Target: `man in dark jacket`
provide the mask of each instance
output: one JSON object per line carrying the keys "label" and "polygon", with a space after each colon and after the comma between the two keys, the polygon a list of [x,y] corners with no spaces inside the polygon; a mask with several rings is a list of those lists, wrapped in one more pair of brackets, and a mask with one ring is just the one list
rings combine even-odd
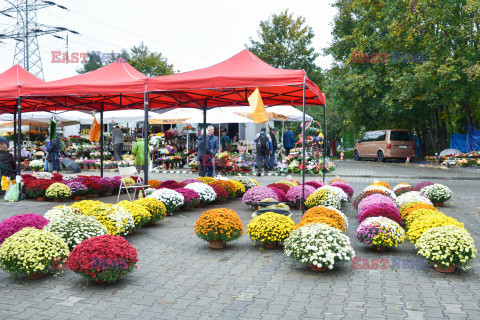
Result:
{"label": "man in dark jacket", "polygon": [[291,128],[288,128],[286,132],[283,135],[283,145],[285,149],[287,157],[289,155],[290,151],[294,146],[296,142],[293,132],[292,133]]}
{"label": "man in dark jacket", "polygon": [[198,139],[198,150],[197,154],[199,163],[200,175],[201,177],[205,176],[206,170],[205,163],[204,165],[203,155],[205,155],[204,141],[205,131],[206,130],[202,130],[199,134]]}
{"label": "man in dark jacket", "polygon": [[16,164],[14,159],[11,153],[8,152],[8,142],[5,138],[0,136],[0,182],[1,180],[1,176],[5,176],[13,180],[15,179],[16,173]]}
{"label": "man in dark jacket", "polygon": [[274,170],[275,163],[276,157],[276,152],[278,148],[278,145],[276,137],[277,130],[273,127],[270,128],[270,133],[269,133],[272,143],[272,153],[270,154],[269,169],[270,171]]}
{"label": "man in dark jacket", "polygon": [[268,169],[269,157],[272,152],[272,141],[270,135],[266,133],[266,128],[262,128],[260,133],[255,136],[254,141],[256,143],[257,163],[258,176],[261,176],[262,166],[268,173]]}
{"label": "man in dark jacket", "polygon": [[61,148],[61,139],[59,134],[57,132],[57,136],[56,139],[50,141],[50,145],[47,149],[47,150],[50,155],[50,160],[51,164],[52,172],[58,172],[59,168],[58,167],[59,159]]}
{"label": "man in dark jacket", "polygon": [[215,156],[217,153],[219,149],[219,143],[218,138],[215,136],[214,131],[214,127],[209,125],[208,130],[207,142],[206,144],[207,148],[206,152],[207,156],[207,164],[206,162],[207,170],[207,176],[212,177],[214,176],[215,161]]}
{"label": "man in dark jacket", "polygon": [[222,129],[222,134],[220,139],[221,143],[222,151],[229,151],[230,143],[231,145],[231,140],[229,136],[227,135],[227,131],[226,129]]}

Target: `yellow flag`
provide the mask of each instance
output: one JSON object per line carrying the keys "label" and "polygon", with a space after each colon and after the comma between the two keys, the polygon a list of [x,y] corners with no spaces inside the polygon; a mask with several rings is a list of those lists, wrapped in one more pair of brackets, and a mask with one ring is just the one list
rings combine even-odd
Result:
{"label": "yellow flag", "polygon": [[100,140],[100,129],[101,131],[100,125],[96,119],[97,118],[94,118],[93,123],[91,127],[89,138],[89,139],[91,142]]}
{"label": "yellow flag", "polygon": [[252,110],[253,114],[253,119],[255,123],[264,123],[268,121],[268,117],[258,88],[256,88],[256,89],[248,98],[249,104]]}

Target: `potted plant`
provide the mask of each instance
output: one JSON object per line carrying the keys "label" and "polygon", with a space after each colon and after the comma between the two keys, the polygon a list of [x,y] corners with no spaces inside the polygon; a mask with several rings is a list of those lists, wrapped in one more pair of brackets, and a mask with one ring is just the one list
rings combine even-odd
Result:
{"label": "potted plant", "polygon": [[184,188],[179,188],[174,190],[180,193],[184,196],[184,205],[183,203],[182,209],[189,209],[197,206],[200,202],[200,198],[198,194],[198,193],[193,190]]}
{"label": "potted plant", "polygon": [[49,231],[61,237],[65,242],[67,244],[70,251],[77,245],[86,239],[97,236],[108,234],[108,230],[99,222],[93,218],[88,216],[72,214],[65,214],[62,216],[58,216],[50,221],[44,229],[44,230]]}
{"label": "potted plant", "polygon": [[[296,187],[291,187],[286,194],[286,200],[288,204],[296,207],[301,210],[303,191],[303,187],[301,186],[294,186]],[[305,199],[307,199],[309,195],[316,191],[317,190],[313,187],[308,185],[305,185],[305,194],[304,192]]]}
{"label": "potted plant", "polygon": [[219,186],[215,184],[209,184],[210,187],[215,191],[216,195],[216,202],[222,203],[227,201],[229,197],[228,193],[226,190]]}
{"label": "potted plant", "polygon": [[48,224],[49,220],[40,215],[32,213],[26,214],[21,214],[10,217],[0,222],[0,245],[10,236],[26,227],[30,227],[38,229],[43,229],[44,226]]}
{"label": "potted plant", "polygon": [[151,220],[151,215],[149,211],[144,208],[144,207],[137,203],[125,200],[121,201],[117,204],[117,205],[123,208],[132,215],[133,218],[135,223],[135,228],[139,228],[147,223]]}
{"label": "potted plant", "polygon": [[369,246],[376,251],[385,251],[389,248],[397,247],[397,246],[405,241],[405,232],[399,224],[387,218],[381,217],[371,217],[364,220],[357,229],[356,234],[356,239]]}
{"label": "potted plant", "polygon": [[213,188],[208,185],[204,183],[198,182],[193,182],[195,183],[190,183],[185,186],[186,189],[189,189],[194,191],[198,194],[200,199],[200,203],[202,206],[205,205],[212,203],[216,200],[217,195]]}
{"label": "potted plant", "polygon": [[309,208],[311,208],[319,205],[324,206],[333,207],[340,210],[341,206],[341,203],[339,199],[335,194],[334,192],[328,189],[319,189],[314,192],[310,194],[305,202],[305,206]]}
{"label": "potted plant", "polygon": [[428,204],[433,205],[433,203],[429,200],[427,196],[418,191],[412,191],[404,193],[395,199],[398,208],[399,208],[408,203],[419,202],[427,203]]}
{"label": "potted plant", "polygon": [[312,223],[293,231],[288,239],[284,240],[285,253],[291,260],[309,265],[311,270],[318,271],[323,271],[331,269],[338,263],[351,260],[356,255],[347,236],[340,231],[323,223]]}
{"label": "potted plant", "polygon": [[267,187],[254,187],[246,191],[242,198],[243,203],[252,206],[257,210],[258,210],[258,203],[267,198],[271,198],[278,201],[278,197],[276,193],[271,189]]}
{"label": "potted plant", "polygon": [[451,189],[441,184],[434,184],[429,186],[423,187],[420,191],[421,193],[428,197],[433,204],[438,207],[442,207],[444,204],[444,202],[448,201],[452,196],[453,195]]}
{"label": "potted plant", "polygon": [[[135,223],[133,218],[131,214],[123,208],[117,205],[100,203],[101,204],[94,205],[87,211],[82,210],[82,214],[90,216],[94,218],[107,228],[109,234],[114,235],[126,235],[130,233],[135,227]],[[75,204],[81,205],[82,201]]]}
{"label": "potted plant", "polygon": [[71,197],[71,192],[70,188],[66,185],[62,183],[56,182],[49,186],[45,194],[47,198],[54,199],[56,203],[57,202],[61,202],[62,199],[66,199],[70,197]]}
{"label": "potted plant", "polygon": [[254,242],[261,243],[266,248],[276,248],[280,242],[284,241],[285,239],[289,237],[295,226],[294,221],[290,217],[272,212],[267,212],[253,219],[247,226],[247,234]]}
{"label": "potted plant", "polygon": [[87,283],[91,280],[101,283],[112,283],[116,282],[126,275],[134,270],[138,261],[138,255],[136,249],[130,244],[123,237],[111,235],[102,235],[87,239],[83,241],[73,249],[68,258],[68,269],[69,269],[81,275],[86,279]]}
{"label": "potted plant", "polygon": [[142,198],[138,199],[133,202],[139,205],[140,205],[150,212],[150,220],[146,223],[150,225],[155,223],[161,220],[167,215],[167,211],[165,205],[160,201],[154,198]]}
{"label": "potted plant", "polygon": [[437,227],[448,225],[454,225],[460,228],[464,228],[464,224],[453,218],[438,214],[433,214],[431,215],[425,215],[412,221],[407,232],[407,235],[411,243],[415,243],[423,233],[432,228]]}
{"label": "potted plant", "polygon": [[73,200],[76,201],[81,200],[81,197],[87,193],[88,189],[84,184],[78,181],[69,181],[71,182],[67,182],[66,184],[70,189]]}
{"label": "potted plant", "polygon": [[329,185],[334,186],[340,188],[347,194],[349,200],[352,196],[353,196],[354,192],[353,188],[345,181],[341,180],[336,180],[338,181],[331,181],[329,184]]}
{"label": "potted plant", "polygon": [[213,184],[217,185],[223,188],[228,194],[228,198],[230,199],[234,199],[235,197],[236,188],[232,181],[226,180],[217,180],[213,182],[209,185]]}
{"label": "potted plant", "polygon": [[226,243],[234,240],[240,237],[243,232],[243,225],[238,215],[235,211],[224,208],[219,209],[214,209],[206,211],[202,214],[196,222],[194,229],[195,230],[195,234],[203,240],[208,241],[211,249],[222,249],[226,247]]}
{"label": "potted plant", "polygon": [[44,167],[44,162],[41,160],[32,160],[29,164],[30,169],[33,171],[39,171],[43,169]]}
{"label": "potted plant", "polygon": [[348,220],[346,216],[341,211],[331,207],[318,206],[310,209],[304,214],[300,222],[296,225],[294,229],[300,228],[310,223],[324,223],[341,231],[346,232],[348,228]]}
{"label": "potted plant", "polygon": [[64,259],[69,255],[69,250],[67,245],[62,238],[48,231],[27,227],[17,232],[6,239],[0,247],[0,266],[10,274],[17,275],[23,274],[29,279],[38,279],[43,277],[48,271],[52,265],[52,258],[57,258]]}
{"label": "potted plant", "polygon": [[457,266],[465,270],[469,268],[470,261],[474,259],[477,252],[473,239],[469,233],[464,229],[451,225],[432,228],[423,233],[415,244],[417,250],[419,255],[424,257],[429,263],[433,263],[438,272],[447,273],[453,272]]}
{"label": "potted plant", "polygon": [[396,206],[397,205],[392,204],[388,202],[377,202],[371,203],[369,205],[362,207],[361,211],[359,211],[358,220],[360,223],[367,218],[372,217],[385,217],[390,219],[394,221],[399,224],[401,223],[401,216]]}
{"label": "potted plant", "polygon": [[184,196],[180,193],[176,191],[170,189],[162,188],[163,189],[158,189],[156,190],[151,194],[146,197],[149,198],[154,198],[164,203],[165,206],[167,210],[167,213],[171,214],[176,210],[181,207],[184,203]]}

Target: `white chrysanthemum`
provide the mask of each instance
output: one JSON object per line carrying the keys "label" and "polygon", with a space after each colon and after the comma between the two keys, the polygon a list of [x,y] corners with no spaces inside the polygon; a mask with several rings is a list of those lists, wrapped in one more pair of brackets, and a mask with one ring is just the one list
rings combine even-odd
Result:
{"label": "white chrysanthemum", "polygon": [[375,186],[370,186],[366,187],[363,191],[364,192],[372,190],[380,190],[385,192],[390,195],[390,196],[394,201],[396,198],[396,197],[395,193],[391,190],[385,187],[381,186],[373,185]]}
{"label": "white chrysanthemum", "polygon": [[431,201],[425,196],[420,192],[416,191],[411,191],[403,194],[399,196],[396,200],[397,207],[399,208],[405,204],[409,203],[418,202],[422,202],[428,204],[433,205]]}
{"label": "white chrysanthemum", "polygon": [[318,189],[327,189],[333,191],[333,192],[339,199],[341,203],[344,203],[348,201],[348,197],[347,195],[341,188],[329,185],[325,185]]}
{"label": "white chrysanthemum", "polygon": [[393,190],[393,192],[397,191],[398,189],[403,188],[410,186],[411,186],[410,184],[406,183],[401,183],[397,184],[396,186],[394,186],[392,190]]}
{"label": "white chrysanthemum", "polygon": [[453,193],[452,193],[451,189],[444,185],[440,184],[432,184],[434,185],[427,186],[421,189],[420,192],[426,196],[433,202],[444,202],[448,200],[452,197]]}
{"label": "white chrysanthemum", "polygon": [[187,189],[193,190],[193,191],[197,192],[199,196],[202,203],[211,203],[215,201],[217,197],[217,195],[213,188],[205,183],[195,182],[196,183],[191,183],[184,187]]}
{"label": "white chrysanthemum", "polygon": [[62,206],[58,206],[51,209],[45,213],[44,217],[49,220],[60,219],[67,215],[81,215],[81,211],[77,209],[63,205]]}

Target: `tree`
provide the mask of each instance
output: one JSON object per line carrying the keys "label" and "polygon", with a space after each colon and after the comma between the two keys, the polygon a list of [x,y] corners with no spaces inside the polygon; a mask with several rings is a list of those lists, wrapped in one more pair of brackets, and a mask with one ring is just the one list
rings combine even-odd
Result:
{"label": "tree", "polygon": [[82,68],[78,69],[77,68],[77,73],[81,74],[89,72],[100,68],[103,66],[101,58],[99,54],[95,52],[88,52],[87,62],[84,64]]}

